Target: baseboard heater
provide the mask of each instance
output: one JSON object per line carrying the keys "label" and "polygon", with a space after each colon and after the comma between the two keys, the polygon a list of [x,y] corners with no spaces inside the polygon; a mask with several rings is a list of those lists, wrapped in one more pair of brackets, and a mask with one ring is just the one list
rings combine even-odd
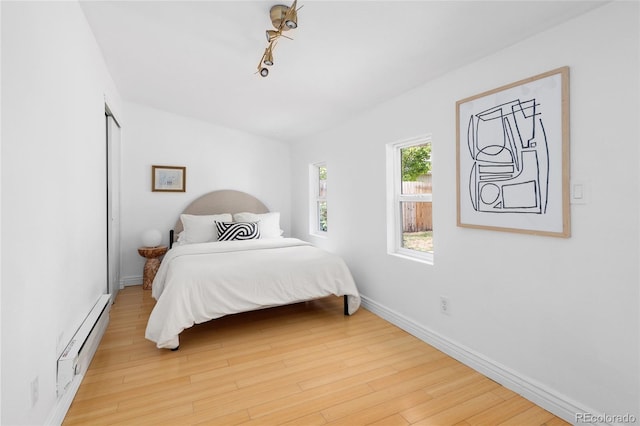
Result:
{"label": "baseboard heater", "polygon": [[57,361],[57,393],[58,397],[64,394],[76,375],[84,375],[96,351],[100,341],[105,331],[109,321],[110,301],[110,295],[106,294],[99,297],[92,309],[70,341]]}

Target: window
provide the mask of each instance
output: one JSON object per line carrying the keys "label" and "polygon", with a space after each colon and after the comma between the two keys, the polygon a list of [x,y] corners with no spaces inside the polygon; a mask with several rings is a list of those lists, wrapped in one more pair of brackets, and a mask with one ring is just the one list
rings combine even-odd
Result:
{"label": "window", "polygon": [[431,140],[429,136],[423,136],[387,145],[388,241],[388,253],[404,256],[427,262],[433,264],[432,184]]}
{"label": "window", "polygon": [[311,203],[310,210],[310,234],[322,235],[328,231],[327,196],[327,168],[325,163],[318,163],[310,165],[310,199]]}

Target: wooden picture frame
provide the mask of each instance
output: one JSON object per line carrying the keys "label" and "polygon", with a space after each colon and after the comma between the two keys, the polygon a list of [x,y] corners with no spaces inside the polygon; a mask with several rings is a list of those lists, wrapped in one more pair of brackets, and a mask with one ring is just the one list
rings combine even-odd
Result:
{"label": "wooden picture frame", "polygon": [[186,167],[176,166],[168,166],[152,165],[152,192],[186,192]]}
{"label": "wooden picture frame", "polygon": [[457,226],[559,237],[570,237],[569,152],[569,67],[563,67],[461,100],[456,103],[457,173]]}

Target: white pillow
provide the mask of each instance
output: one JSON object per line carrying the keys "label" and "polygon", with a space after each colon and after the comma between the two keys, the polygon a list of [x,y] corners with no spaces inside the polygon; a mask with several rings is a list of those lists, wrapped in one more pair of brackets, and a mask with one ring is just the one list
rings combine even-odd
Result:
{"label": "white pillow", "polygon": [[232,215],[227,213],[224,214],[210,215],[197,215],[181,214],[180,218],[182,222],[184,230],[184,244],[218,241],[218,234],[215,225],[215,221],[228,222],[232,221]]}
{"label": "white pillow", "polygon": [[183,230],[178,234],[178,238],[177,239],[173,244],[175,246],[187,244],[186,243],[185,231]]}
{"label": "white pillow", "polygon": [[259,226],[260,236],[261,239],[277,238],[281,238],[283,231],[280,227],[280,212],[273,212],[261,214],[258,214],[247,212],[233,214],[233,220],[236,222],[258,222]]}

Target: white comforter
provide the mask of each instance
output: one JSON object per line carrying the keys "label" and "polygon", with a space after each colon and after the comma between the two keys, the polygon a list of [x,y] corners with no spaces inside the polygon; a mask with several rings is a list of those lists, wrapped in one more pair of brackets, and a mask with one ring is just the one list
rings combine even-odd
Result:
{"label": "white comforter", "polygon": [[158,348],[176,348],[179,344],[179,333],[193,325],[230,314],[310,300],[331,295],[348,295],[349,314],[353,313],[360,307],[360,297],[349,269],[341,258],[297,239],[291,238],[280,238],[193,244],[173,247],[165,256],[153,282],[152,295],[157,301],[147,324],[146,338],[155,342]]}

